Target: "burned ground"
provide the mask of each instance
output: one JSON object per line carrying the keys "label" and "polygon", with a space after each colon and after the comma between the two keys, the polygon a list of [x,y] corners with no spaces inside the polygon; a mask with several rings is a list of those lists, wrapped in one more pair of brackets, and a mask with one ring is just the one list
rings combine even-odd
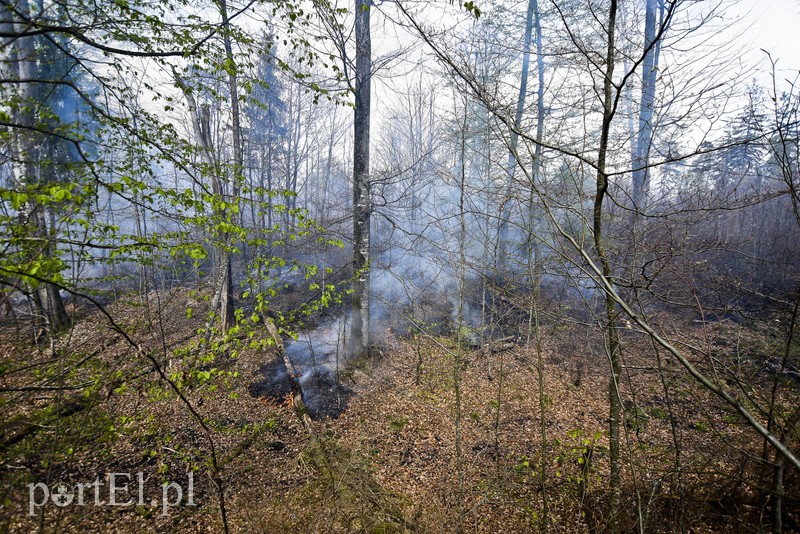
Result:
{"label": "burned ground", "polygon": [[[537,532],[546,520],[552,529],[574,532],[601,531],[609,519],[602,514],[607,497],[607,363],[601,340],[583,336],[567,324],[543,326],[541,390],[535,344],[513,342],[492,350],[487,346],[465,347],[460,375],[461,483],[455,441],[456,412],[453,367],[457,337],[396,335],[387,324],[370,359],[334,366],[323,341],[315,346],[322,375],[309,368],[308,353],[295,369],[307,387],[316,436],[310,436],[285,400],[289,392],[283,364],[270,347],[239,348],[237,358],[219,357],[204,368],[225,370],[212,381],[181,374],[192,351],[180,352],[197,340],[193,324],[181,311],[187,303],[176,295],[163,316],[147,322],[135,301],[112,304],[145,349],[162,355],[158,359],[206,424],[207,434],[147,361],[95,312],[83,310],[69,335],[70,352],[21,344],[13,329],[3,329],[2,416],[2,524],[5,531],[220,531],[219,499],[211,465],[209,438],[213,440],[229,521],[234,531],[279,532],[451,532],[461,523],[465,530],[481,532]],[[671,358],[653,359],[647,340],[632,329],[624,333],[625,363],[625,527],[633,530],[639,520],[647,531],[749,532],[759,524],[769,467],[759,461],[763,443],[730,409],[701,389]],[[791,383],[793,370],[775,369],[770,358],[778,340],[776,332],[730,321],[699,324],[689,318],[681,329],[685,344],[709,344],[716,361],[697,356],[694,363],[731,381],[746,374],[754,396],[764,395],[775,377]],[[160,500],[164,481],[186,486],[192,472],[195,506],[175,506],[165,515],[155,506],[43,506],[29,516],[29,483],[108,481],[108,473],[143,473],[145,504]],[[787,528],[797,528],[800,484],[791,470],[786,477]],[[106,385],[85,396],[70,387],[93,381]],[[302,337],[291,351],[296,358],[310,349]],[[798,398],[785,393],[778,405],[790,407]],[[459,498],[465,515],[456,514]],[[679,319],[665,314],[662,323]]]}

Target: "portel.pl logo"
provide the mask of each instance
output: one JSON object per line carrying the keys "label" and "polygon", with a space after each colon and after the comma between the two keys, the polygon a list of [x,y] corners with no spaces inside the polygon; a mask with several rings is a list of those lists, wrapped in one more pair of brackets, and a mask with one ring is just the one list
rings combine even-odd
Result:
{"label": "portel.pl logo", "polygon": [[[114,506],[118,507],[139,506],[161,507],[162,516],[167,516],[170,508],[179,505],[194,506],[193,472],[188,472],[188,486],[185,493],[183,487],[175,482],[164,483],[161,487],[161,500],[153,498],[149,502],[145,500],[144,473],[140,472],[134,477],[131,473],[107,473],[107,483],[97,478],[94,482],[71,485],[63,483],[57,483],[50,486],[43,483],[28,483],[29,495],[29,516],[36,516],[37,509],[51,502],[57,507],[82,506],[89,504],[96,506]],[[134,478],[136,478],[138,488],[131,487]],[[182,501],[186,495],[186,503]],[[138,489],[138,495],[133,493]]]}

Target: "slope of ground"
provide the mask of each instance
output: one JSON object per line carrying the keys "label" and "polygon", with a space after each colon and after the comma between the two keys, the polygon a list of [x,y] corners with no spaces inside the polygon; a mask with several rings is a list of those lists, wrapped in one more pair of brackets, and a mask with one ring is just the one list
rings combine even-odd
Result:
{"label": "slope of ground", "polygon": [[[186,316],[187,297],[175,295],[173,304],[160,303],[166,314],[148,319],[139,302],[117,303],[112,311],[138,346],[133,346],[97,312],[84,312],[61,346],[36,349],[6,330],[1,388],[3,531],[219,532],[222,528],[218,479],[222,481],[226,517],[233,532],[453,532],[460,527],[469,532],[536,532],[546,525],[550,530],[576,532],[602,531],[609,520],[604,515],[608,466],[606,365],[600,342],[574,343],[575,330],[547,327],[542,351],[543,375],[540,385],[535,344],[510,343],[462,350],[456,388],[456,342],[450,337],[397,338],[387,331],[368,361],[350,362],[338,378],[353,394],[340,417],[315,421],[312,438],[284,399],[253,386],[263,382],[265,370],[281,368],[272,349],[241,347],[236,358],[220,357],[199,367],[217,376],[208,380],[187,370],[197,322]],[[746,532],[757,528],[759,504],[765,497],[759,485],[761,441],[729,410],[703,392],[666,358],[658,365],[635,354],[647,351],[642,338],[626,334],[625,430],[625,529],[643,521],[646,531]],[[91,487],[85,488],[84,504],[31,506],[44,500],[44,484],[54,493],[62,482],[67,493],[96,480],[101,481],[98,506]],[[743,330],[734,325],[713,331],[687,328],[686,340],[725,343],[742,339]],[[797,503],[797,477],[787,474],[788,527],[796,526],[792,505]],[[163,372],[182,385],[183,402],[142,354],[152,354]],[[131,504],[109,506],[110,473],[119,473],[117,501]],[[164,492],[177,505],[163,507]],[[186,402],[201,416],[204,426],[191,414]]]}

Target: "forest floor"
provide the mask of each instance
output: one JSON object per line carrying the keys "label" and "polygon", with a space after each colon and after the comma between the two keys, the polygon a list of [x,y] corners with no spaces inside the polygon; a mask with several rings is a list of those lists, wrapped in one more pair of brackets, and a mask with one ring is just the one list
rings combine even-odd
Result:
{"label": "forest floor", "polygon": [[[541,351],[532,343],[504,343],[495,352],[484,346],[464,349],[456,387],[454,368],[457,346],[453,337],[399,337],[387,330],[376,335],[377,346],[367,361],[349,362],[339,378],[353,393],[338,418],[316,420],[312,437],[285,399],[265,394],[258,386],[278,361],[274,349],[240,349],[237,358],[219,358],[205,368],[227,373],[215,380],[186,380],[178,350],[196,340],[197,321],[184,312],[192,297],[173,295],[174,302],[158,302],[163,314],[153,319],[140,303],[119,301],[107,309],[143,351],[133,347],[98,311],[81,311],[70,333],[55,346],[35,349],[10,326],[2,331],[0,479],[0,532],[222,532],[220,501],[212,464],[217,463],[228,521],[233,532],[454,532],[461,526],[464,532],[538,532],[546,522],[549,532],[602,532],[610,519],[604,516],[608,479],[608,366],[601,341],[587,336],[582,325],[543,325]],[[646,340],[630,330],[622,336],[626,356],[624,437],[623,528],[659,532],[757,532],[763,492],[759,491],[761,439],[731,410],[705,392],[666,356],[656,359]],[[731,323],[702,326],[680,317],[668,317],[686,344],[707,344],[721,354],[736,354],[740,372],[772,380],[764,365],[772,349],[770,333]],[[75,496],[77,485],[97,481],[103,486],[85,486],[84,505],[55,506],[54,497],[42,507],[45,490],[55,494],[59,481]],[[154,354],[166,373],[183,383],[182,394],[202,418],[207,432],[142,354]],[[797,528],[798,481],[795,474],[787,473],[787,528]],[[109,506],[110,473],[118,473],[116,501],[124,505]],[[737,362],[697,358],[696,365],[729,367]],[[165,484],[168,498],[177,505],[163,507]],[[184,492],[178,505],[176,484]]]}

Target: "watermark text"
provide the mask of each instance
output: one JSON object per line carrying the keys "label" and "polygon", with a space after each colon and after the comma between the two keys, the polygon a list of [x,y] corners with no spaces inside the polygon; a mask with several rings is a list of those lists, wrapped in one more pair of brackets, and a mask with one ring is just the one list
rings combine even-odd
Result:
{"label": "watermark text", "polygon": [[168,515],[170,508],[182,505],[195,507],[193,472],[189,472],[186,490],[177,482],[168,482],[161,484],[161,499],[145,500],[145,484],[144,473],[140,472],[134,475],[130,473],[107,473],[102,481],[99,476],[92,482],[71,485],[60,482],[52,485],[39,482],[28,484],[29,499],[28,516],[35,516],[38,509],[50,503],[60,508],[84,505],[125,507],[138,505],[144,507],[160,507],[162,516]]}

